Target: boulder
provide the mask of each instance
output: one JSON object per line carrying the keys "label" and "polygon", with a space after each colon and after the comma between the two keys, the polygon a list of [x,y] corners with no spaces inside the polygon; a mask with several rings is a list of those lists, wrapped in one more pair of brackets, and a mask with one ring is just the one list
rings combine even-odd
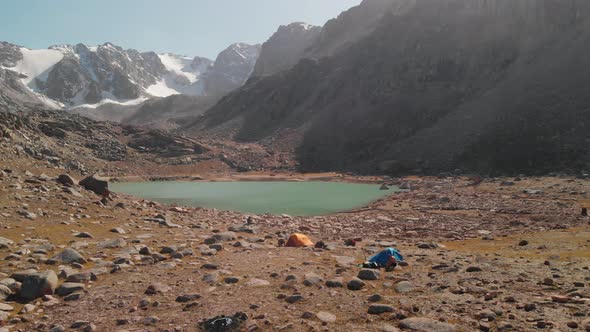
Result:
{"label": "boulder", "polygon": [[78,283],[66,282],[59,286],[56,291],[56,294],[63,297],[71,294],[78,291],[84,290],[84,284]]}
{"label": "boulder", "polygon": [[12,290],[8,287],[0,284],[0,300],[4,300],[12,294]]}
{"label": "boulder", "polygon": [[80,181],[79,185],[83,187],[87,190],[91,191],[101,196],[108,196],[109,192],[108,185],[108,179],[100,177],[95,174]]}
{"label": "boulder", "polygon": [[236,239],[237,235],[233,232],[227,231],[229,232],[224,232],[213,235],[212,238],[213,238],[220,242],[225,241],[231,241]]}
{"label": "boulder", "polygon": [[380,279],[380,273],[378,270],[368,269],[364,269],[360,270],[357,276],[359,279],[364,280],[376,280]]}
{"label": "boulder", "polygon": [[73,186],[77,184],[79,182],[68,174],[62,174],[57,177],[57,182],[65,186]]}
{"label": "boulder", "polygon": [[12,273],[10,276],[10,278],[22,283],[27,276],[34,273],[37,273],[38,271],[34,269],[28,269],[26,270],[20,271]]}
{"label": "boulder", "polygon": [[334,314],[327,312],[325,312],[321,311],[317,313],[316,316],[319,320],[325,323],[331,323],[335,322],[337,318]]}
{"label": "boulder", "polygon": [[119,238],[115,239],[111,239],[103,241],[99,243],[98,242],[98,247],[102,249],[115,248],[122,248],[126,246],[127,246],[127,242],[123,239],[122,238]]}
{"label": "boulder", "polygon": [[16,281],[15,279],[10,278],[7,278],[0,280],[0,285],[8,287],[13,293],[17,293],[20,291],[21,287],[21,282]]}
{"label": "boulder", "polygon": [[258,287],[269,286],[270,284],[270,282],[266,280],[254,278],[252,279],[246,283],[246,286],[254,287]]}
{"label": "boulder", "polygon": [[347,289],[355,291],[360,290],[365,287],[366,284],[360,279],[358,278],[352,278],[347,284]]}
{"label": "boulder", "polygon": [[397,293],[406,293],[410,292],[414,290],[414,288],[413,284],[408,281],[401,281],[395,285],[394,288]]}
{"label": "boulder", "polygon": [[3,237],[0,237],[0,249],[3,249],[8,248],[8,247],[13,245],[15,243],[11,240]]}
{"label": "boulder", "polygon": [[453,332],[457,331],[457,326],[450,324],[441,322],[433,319],[421,317],[414,317],[405,319],[400,322],[400,327],[403,329],[407,329],[411,331],[430,332]]}
{"label": "boulder", "polygon": [[326,282],[326,286],[330,288],[340,288],[344,286],[343,283],[343,279],[341,278],[335,278],[327,281]]}
{"label": "boulder", "polygon": [[46,262],[49,264],[70,264],[75,263],[84,264],[88,261],[85,258],[72,248],[65,248],[62,252],[51,258]]}
{"label": "boulder", "polygon": [[385,313],[389,313],[394,311],[394,309],[392,306],[380,304],[371,304],[368,309],[368,312],[369,314],[378,315]]}
{"label": "boulder", "polygon": [[323,281],[322,277],[317,274],[312,272],[313,273],[307,273],[305,274],[305,278],[303,282],[304,285],[309,287],[310,286],[316,285],[320,285]]}
{"label": "boulder", "polygon": [[21,290],[19,294],[20,298],[27,301],[31,301],[36,299],[44,295],[50,295],[54,293],[58,282],[58,278],[54,271],[48,269],[47,271],[31,273],[24,276],[22,283]]}

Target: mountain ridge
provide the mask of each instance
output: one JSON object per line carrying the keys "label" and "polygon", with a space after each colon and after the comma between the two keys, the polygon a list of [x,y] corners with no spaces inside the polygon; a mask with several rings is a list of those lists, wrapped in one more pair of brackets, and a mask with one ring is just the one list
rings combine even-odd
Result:
{"label": "mountain ridge", "polygon": [[[280,139],[282,132],[297,130],[302,138],[296,146],[301,171],[408,172],[423,171],[432,173],[460,168],[485,172],[546,172],[569,169],[582,169],[590,165],[590,151],[580,142],[589,142],[586,132],[590,112],[583,112],[589,66],[585,57],[590,51],[587,46],[590,4],[571,1],[492,0],[488,1],[445,0],[439,2],[391,0],[389,9],[372,32],[332,56],[303,59],[290,70],[254,80],[224,98],[195,123],[186,127],[187,132],[203,134],[233,133],[230,138],[246,142],[265,142]],[[558,91],[569,100],[561,105]]]}
{"label": "mountain ridge", "polygon": [[[44,50],[33,50],[3,41],[0,45],[0,70],[12,73],[9,84],[13,86],[22,85],[16,90],[27,91],[28,98],[38,100],[51,108],[73,108],[77,107],[96,108],[106,103],[125,105],[136,105],[154,97],[166,97],[176,94],[182,94],[200,96],[222,95],[243,84],[250,74],[258,55],[259,45],[250,45],[242,43],[234,43],[221,53],[217,60],[224,62],[216,65],[215,61],[200,57],[193,58],[180,56],[169,53],[141,52],[131,49],[126,50],[109,42],[97,46],[75,45],[54,45]],[[242,54],[231,53],[237,46],[249,51]],[[227,73],[223,70],[233,70]],[[8,74],[2,76],[8,78]]]}

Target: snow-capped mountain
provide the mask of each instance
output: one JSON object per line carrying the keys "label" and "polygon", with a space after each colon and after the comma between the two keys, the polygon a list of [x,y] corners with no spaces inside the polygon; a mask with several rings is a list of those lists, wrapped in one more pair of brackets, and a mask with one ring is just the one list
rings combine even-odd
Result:
{"label": "snow-capped mountain", "polygon": [[0,83],[13,87],[15,91],[26,93],[28,98],[54,108],[95,108],[105,104],[136,105],[154,97],[165,97],[177,94],[197,96],[219,96],[241,86],[249,77],[259,54],[260,45],[253,46],[241,43],[233,44],[221,53],[215,61],[200,57],[193,58],[171,54],[157,54],[153,52],[139,52],[135,50],[127,50],[109,43],[91,47],[83,44],[54,46],[41,50],[34,50],[8,43],[1,42],[0,50]]}

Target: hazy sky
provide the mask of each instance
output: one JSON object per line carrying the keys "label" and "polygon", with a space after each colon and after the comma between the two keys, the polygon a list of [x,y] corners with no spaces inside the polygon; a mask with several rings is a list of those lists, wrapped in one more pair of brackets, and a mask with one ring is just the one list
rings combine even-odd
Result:
{"label": "hazy sky", "polygon": [[108,41],[126,48],[134,48],[140,50],[153,50],[157,52],[169,52],[186,55],[198,55],[213,58],[223,49],[233,42],[262,43],[281,25],[299,21],[320,25],[347,9],[359,4],[362,0],[7,0],[2,2],[2,19],[0,19],[0,39],[31,48],[45,48],[54,44],[71,44],[82,42],[91,45],[101,44]]}

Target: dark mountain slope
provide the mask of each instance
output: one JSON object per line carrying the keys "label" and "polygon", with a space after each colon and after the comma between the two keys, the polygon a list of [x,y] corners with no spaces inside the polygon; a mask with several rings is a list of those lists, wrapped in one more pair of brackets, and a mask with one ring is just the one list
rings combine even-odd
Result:
{"label": "dark mountain slope", "polygon": [[482,171],[493,170],[511,172],[538,170],[546,171],[585,167],[588,163],[588,126],[590,115],[587,105],[590,82],[590,29],[588,22],[590,3],[572,0],[487,0],[392,1],[392,11],[384,17],[375,32],[334,56],[317,60],[302,60],[294,69],[264,79],[252,80],[244,87],[226,97],[191,129],[210,132],[225,123],[240,123],[235,140],[254,141],[280,135],[283,129],[296,128],[305,133],[297,152],[302,170],[408,171],[418,168],[428,171],[451,170],[458,167]]}

